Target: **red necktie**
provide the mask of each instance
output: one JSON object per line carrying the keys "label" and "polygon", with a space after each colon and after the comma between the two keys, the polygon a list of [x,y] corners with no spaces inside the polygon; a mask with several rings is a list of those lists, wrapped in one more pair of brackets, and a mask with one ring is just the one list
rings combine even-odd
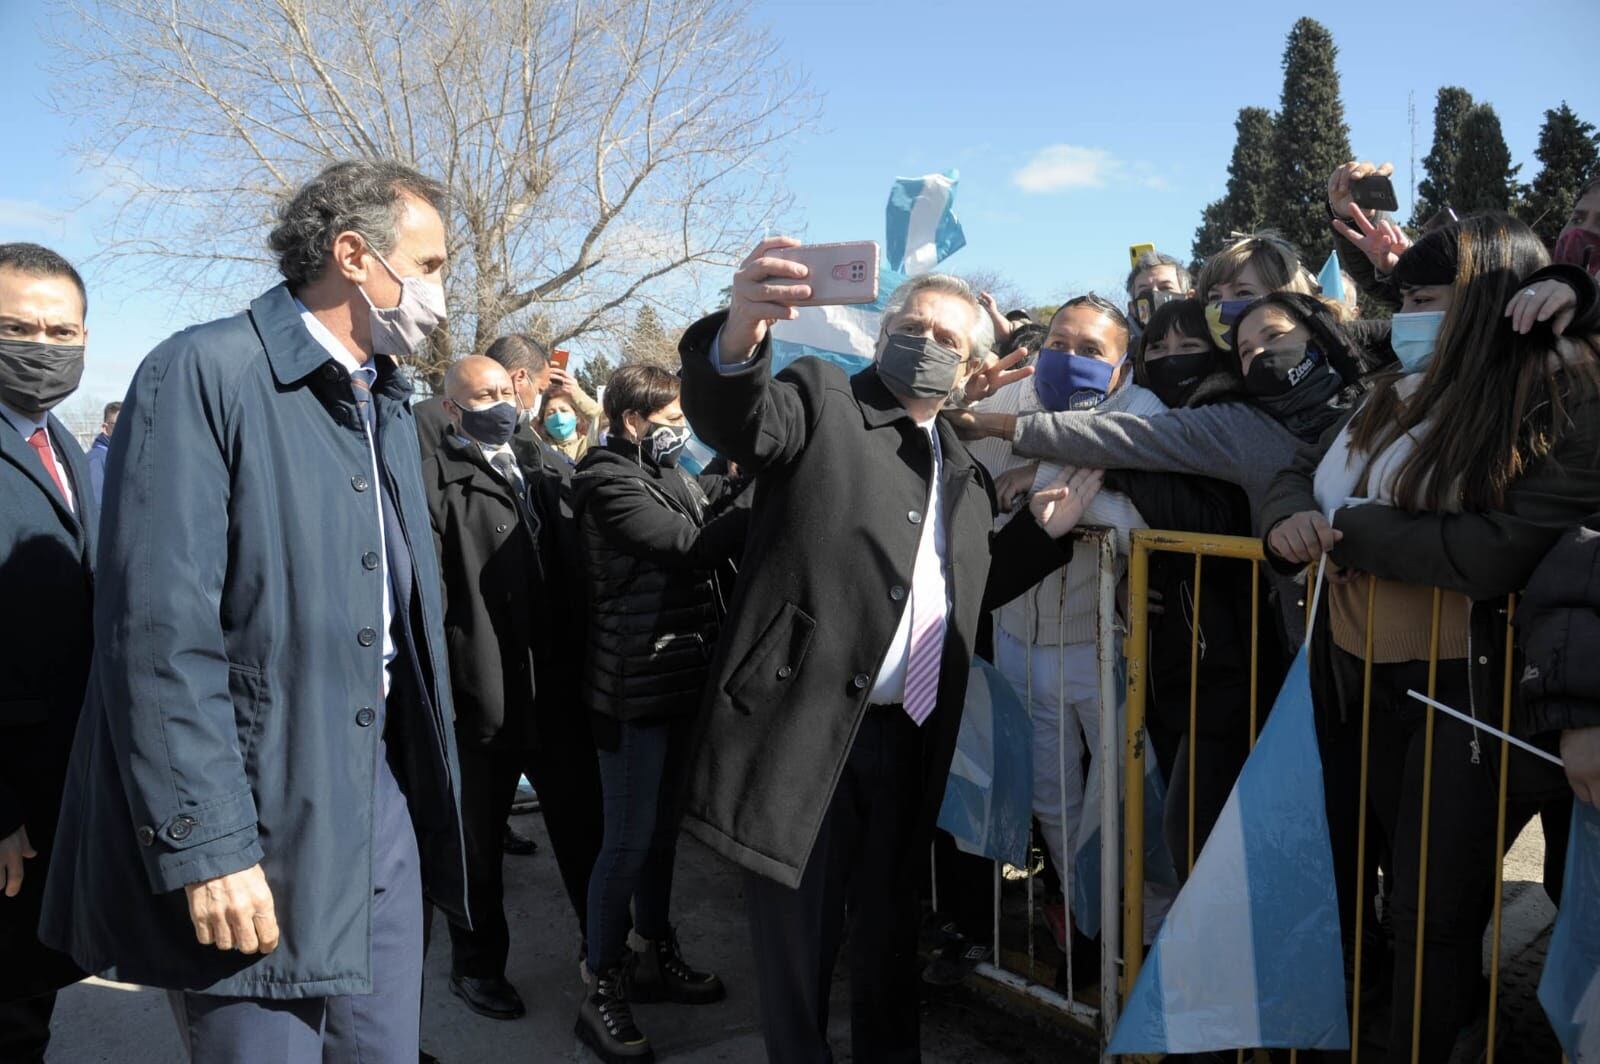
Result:
{"label": "red necktie", "polygon": [[57,488],[63,502],[67,500],[67,493],[54,460],[50,445],[44,428],[36,428],[27,440]]}

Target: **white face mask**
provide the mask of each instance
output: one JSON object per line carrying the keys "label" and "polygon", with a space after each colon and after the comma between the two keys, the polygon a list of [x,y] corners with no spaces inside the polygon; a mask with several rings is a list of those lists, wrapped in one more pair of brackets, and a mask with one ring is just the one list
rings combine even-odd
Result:
{"label": "white face mask", "polygon": [[369,304],[370,328],[374,352],[402,359],[415,357],[431,334],[447,320],[447,314],[443,287],[420,277],[400,277],[380,254],[372,249],[375,257],[402,287],[400,303],[392,308],[378,308],[361,288],[362,294]]}

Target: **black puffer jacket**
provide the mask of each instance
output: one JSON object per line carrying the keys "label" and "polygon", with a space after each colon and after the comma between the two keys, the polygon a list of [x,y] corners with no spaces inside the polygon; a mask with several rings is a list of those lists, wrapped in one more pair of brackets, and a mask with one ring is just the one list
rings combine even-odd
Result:
{"label": "black puffer jacket", "polygon": [[1600,595],[1600,513],[1559,539],[1530,578],[1515,619],[1525,663],[1521,679],[1523,726],[1533,736],[1600,724]]}
{"label": "black puffer jacket", "polygon": [[[585,556],[588,580],[588,643],[583,674],[586,707],[604,721],[635,721],[693,715],[700,705],[724,607],[714,570],[742,549],[749,509],[730,505],[735,493],[726,477],[691,478],[677,468],[661,468],[626,439],[613,439],[585,456],[573,478],[573,504]],[[606,745],[604,728],[596,736]]]}

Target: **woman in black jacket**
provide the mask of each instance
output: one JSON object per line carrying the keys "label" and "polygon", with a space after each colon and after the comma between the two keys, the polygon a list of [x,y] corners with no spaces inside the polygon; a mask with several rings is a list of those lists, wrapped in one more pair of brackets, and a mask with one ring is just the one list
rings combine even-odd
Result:
{"label": "woman in black jacket", "polygon": [[[650,1060],[653,1052],[631,1017],[630,999],[698,1004],[721,1000],[725,991],[718,977],[685,964],[668,918],[674,862],[692,725],[700,706],[723,609],[717,569],[741,551],[749,509],[732,505],[736,486],[725,477],[690,478],[675,464],[690,434],[678,401],[679,379],[660,367],[637,364],[622,367],[610,378],[603,402],[612,429],[606,444],[585,456],[573,478],[573,505],[587,562],[589,632],[583,689],[598,743],[604,796],[605,834],[589,885],[587,963],[593,981],[578,1019],[577,1032],[606,1061]],[[629,903],[633,904],[633,932],[629,931]]]}
{"label": "woman in black jacket", "polygon": [[[1181,882],[1187,879],[1190,854],[1198,855],[1232,788],[1251,746],[1252,562],[1211,558],[1204,565],[1197,612],[1192,557],[1159,551],[1149,558],[1151,601],[1161,606],[1150,618],[1147,725],[1168,790],[1164,813],[1164,835]],[[1203,302],[1188,299],[1169,302],[1153,312],[1135,352],[1134,381],[1154,391],[1169,408],[1196,407],[1244,398],[1243,383],[1229,355],[1212,342]],[[1150,528],[1245,537],[1252,533],[1248,498],[1239,486],[1212,478],[1183,474],[1117,470],[1106,478],[1129,496]],[[1256,723],[1258,730],[1275,697],[1286,664],[1283,642],[1262,580],[1258,597]],[[1199,660],[1194,729],[1190,727],[1191,660],[1197,627]],[[1189,836],[1191,763],[1195,798],[1193,846]]]}
{"label": "woman in black jacket", "polygon": [[[1497,750],[1468,726],[1440,714],[1434,723],[1422,1007],[1413,1017],[1427,711],[1405,693],[1428,688],[1430,645],[1439,645],[1436,698],[1497,723],[1504,628],[1504,596],[1519,589],[1561,533],[1600,507],[1600,380],[1594,335],[1600,328],[1594,282],[1573,267],[1553,267],[1532,230],[1505,215],[1484,215],[1429,232],[1397,260],[1394,277],[1406,303],[1396,322],[1396,352],[1410,372],[1382,377],[1349,422],[1279,477],[1260,521],[1274,565],[1294,570],[1326,553],[1333,564],[1311,660],[1335,852],[1354,837],[1366,630],[1367,573],[1378,579],[1373,641],[1369,804],[1392,851],[1392,912],[1397,951],[1389,1045],[1394,1058],[1419,1045],[1421,1061],[1444,1061],[1478,1009],[1483,931],[1492,906],[1496,799]],[[1341,908],[1353,910],[1350,869],[1340,868]],[[1433,587],[1444,591],[1438,634],[1434,636]],[[1512,828],[1532,810],[1513,810]]]}

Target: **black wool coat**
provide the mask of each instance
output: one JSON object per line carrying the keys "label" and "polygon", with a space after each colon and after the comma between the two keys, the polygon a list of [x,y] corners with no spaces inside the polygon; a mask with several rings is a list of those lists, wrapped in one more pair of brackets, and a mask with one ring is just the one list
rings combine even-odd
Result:
{"label": "black wool coat", "polygon": [[[874,679],[905,607],[930,488],[932,453],[924,433],[871,368],[851,377],[821,360],[803,358],[773,378],[766,343],[746,368],[724,374],[710,363],[711,346],[725,316],[719,313],[694,324],[682,338],[682,406],[700,437],[755,478],[750,529],[735,591],[710,673],[696,761],[690,773],[687,830],[745,868],[792,887],[799,883],[867,706]],[[1071,557],[1070,539],[1051,540],[1026,513],[995,534],[993,482],[941,420],[942,486],[951,603],[936,709],[924,724],[922,812],[907,846],[924,845],[938,813],[955,745],[980,614],[1021,593]]]}
{"label": "black wool coat", "polygon": [[[232,996],[294,998],[371,992],[373,817],[378,761],[385,742],[417,834],[425,890],[456,920],[467,921],[457,765],[439,586],[407,381],[389,358],[379,358],[373,388],[378,476],[392,486],[415,591],[405,609],[418,654],[397,659],[385,730],[373,726],[383,689],[383,544],[373,460],[349,376],[308,331],[288,287],[279,285],[255,299],[246,312],[182,331],[155,348],[134,374],[109,458],[98,561],[92,672],[70,763],[57,843],[47,883],[41,937],[91,970],[125,981]],[[282,944],[265,957],[222,952],[196,943],[183,887],[261,864],[274,898]]]}
{"label": "black wool coat", "polygon": [[[554,520],[543,517],[548,477],[556,477],[559,498],[559,475],[543,466],[537,445],[512,448],[524,481],[518,490],[490,467],[479,445],[451,432],[438,440],[422,462],[423,483],[442,574],[444,628],[459,739],[462,743],[528,750],[537,743],[538,731],[533,706],[547,669],[540,668],[539,648],[550,639],[552,625],[562,623],[557,611],[571,606],[550,594],[544,539],[561,535]],[[419,423],[419,439],[429,428]]]}
{"label": "black wool coat", "polygon": [[39,856],[25,861],[22,893],[0,901],[0,1002],[45,993],[82,977],[68,958],[39,944],[36,933],[72,740],[81,707],[91,659],[93,570],[98,515],[86,460],[76,440],[53,415],[46,427],[73,491],[76,512],[68,508],[33,450],[10,423],[0,418],[0,636],[0,802],[0,839],[23,827]]}

